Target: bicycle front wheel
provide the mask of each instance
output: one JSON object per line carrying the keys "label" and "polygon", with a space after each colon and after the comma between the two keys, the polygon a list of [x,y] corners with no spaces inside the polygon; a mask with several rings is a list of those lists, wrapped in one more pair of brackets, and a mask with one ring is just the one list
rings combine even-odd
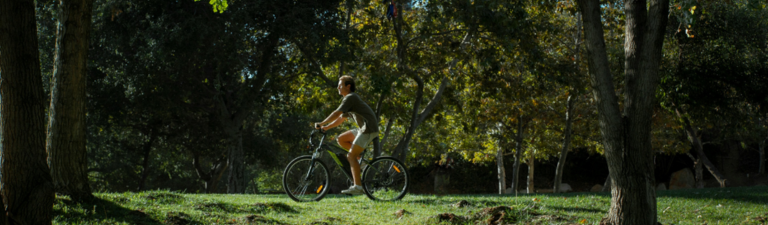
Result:
{"label": "bicycle front wheel", "polygon": [[291,161],[286,168],[283,174],[283,186],[285,191],[289,196],[292,199],[299,202],[318,201],[322,199],[327,194],[330,175],[326,166],[321,161],[317,160],[313,161],[311,156],[301,156]]}
{"label": "bicycle front wheel", "polygon": [[365,169],[362,175],[362,179],[363,187],[367,196],[372,200],[385,201],[389,201],[400,200],[406,195],[409,181],[409,176],[405,166],[395,158],[389,157],[381,157],[372,161]]}

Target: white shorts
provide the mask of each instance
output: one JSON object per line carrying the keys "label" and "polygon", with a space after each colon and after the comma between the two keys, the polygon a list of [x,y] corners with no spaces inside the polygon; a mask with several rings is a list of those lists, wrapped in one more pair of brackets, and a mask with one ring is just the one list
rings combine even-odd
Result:
{"label": "white shorts", "polygon": [[349,130],[355,135],[355,138],[352,145],[356,145],[364,149],[365,149],[370,142],[375,138],[378,137],[378,133],[368,133],[366,134],[361,132],[360,129],[351,129],[353,130]]}

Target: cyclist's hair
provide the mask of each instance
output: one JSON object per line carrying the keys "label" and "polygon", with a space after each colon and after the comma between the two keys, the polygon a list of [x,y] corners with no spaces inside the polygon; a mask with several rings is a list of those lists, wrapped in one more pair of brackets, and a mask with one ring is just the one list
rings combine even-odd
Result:
{"label": "cyclist's hair", "polygon": [[339,80],[343,81],[343,85],[345,86],[347,85],[351,85],[350,88],[350,92],[355,92],[356,89],[354,80],[351,76],[347,75],[344,75],[340,77]]}

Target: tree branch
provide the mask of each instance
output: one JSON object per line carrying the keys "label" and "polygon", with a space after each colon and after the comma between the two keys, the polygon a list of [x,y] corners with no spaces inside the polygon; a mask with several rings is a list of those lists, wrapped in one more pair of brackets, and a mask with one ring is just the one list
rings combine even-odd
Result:
{"label": "tree branch", "polygon": [[422,111],[419,115],[418,121],[417,124],[419,124],[424,121],[427,117],[433,113],[433,110],[435,106],[439,103],[442,98],[442,96],[447,85],[449,81],[448,77],[444,77],[441,82],[441,84],[437,92],[433,98]]}

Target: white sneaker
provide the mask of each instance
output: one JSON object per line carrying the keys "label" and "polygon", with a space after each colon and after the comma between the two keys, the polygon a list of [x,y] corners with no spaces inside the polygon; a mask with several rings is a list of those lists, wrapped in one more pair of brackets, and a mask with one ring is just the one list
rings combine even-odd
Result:
{"label": "white sneaker", "polygon": [[355,195],[360,195],[365,193],[365,192],[362,186],[358,185],[354,185],[349,188],[349,189],[340,191],[342,194]]}

